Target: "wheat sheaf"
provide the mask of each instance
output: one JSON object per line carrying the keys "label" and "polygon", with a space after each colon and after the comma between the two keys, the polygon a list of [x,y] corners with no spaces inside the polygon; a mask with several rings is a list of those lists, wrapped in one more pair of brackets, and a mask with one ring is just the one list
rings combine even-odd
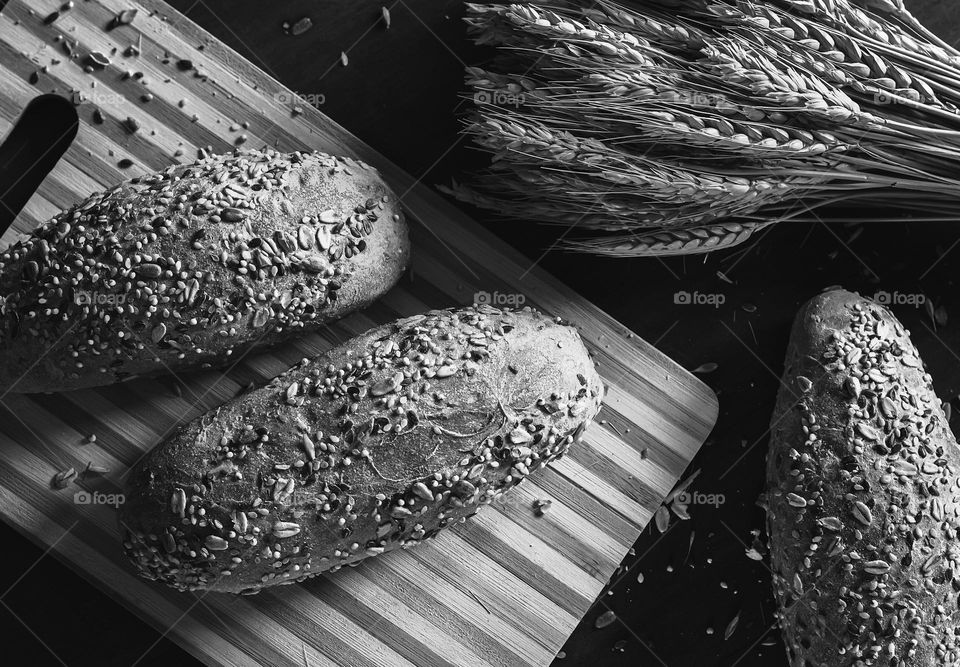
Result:
{"label": "wheat sheaf", "polygon": [[910,220],[960,220],[960,52],[923,27],[897,0],[652,0],[621,3],[605,0],[582,6],[563,0],[542,4],[468,4],[466,22],[474,41],[494,48],[488,65],[466,69],[467,97],[473,101],[463,129],[475,145],[492,156],[488,167],[448,190],[458,198],[511,219],[532,220],[564,226],[563,244],[570,249],[619,257],[700,253],[741,244],[758,230],[781,221],[814,219],[823,207],[860,216],[866,203]]}

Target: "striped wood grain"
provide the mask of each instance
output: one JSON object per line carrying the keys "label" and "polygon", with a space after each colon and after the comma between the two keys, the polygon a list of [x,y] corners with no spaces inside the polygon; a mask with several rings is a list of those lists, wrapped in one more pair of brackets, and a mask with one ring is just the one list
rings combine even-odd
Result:
{"label": "striped wood grain", "polygon": [[[41,19],[61,5],[60,0],[12,0],[0,17],[0,131],[6,132],[27,102],[40,92],[80,93],[82,126],[77,141],[21,215],[6,242],[89,193],[129,177],[194,158],[200,146],[229,151],[239,133],[228,127],[248,122],[246,146],[320,150],[357,157],[377,166],[399,194],[414,223],[414,262],[409,277],[373,307],[275,351],[240,360],[225,374],[209,371],[172,380],[143,380],[89,391],[0,398],[5,411],[0,434],[0,512],[5,520],[56,554],[207,664],[392,666],[539,666],[548,664],[593,601],[707,435],[716,417],[716,399],[706,387],[642,340],[476,225],[458,210],[305,103],[301,116],[291,113],[292,93],[160,1],[96,0],[80,3],[50,27]],[[578,448],[551,468],[535,473],[503,503],[442,534],[433,543],[369,561],[331,576],[246,597],[177,593],[136,578],[121,558],[112,507],[74,503],[73,490],[118,492],[125,470],[180,422],[227,400],[249,382],[262,382],[290,365],[379,323],[432,308],[471,302],[480,290],[524,295],[528,303],[577,323],[609,388],[601,418]],[[75,488],[59,492],[49,489],[51,476],[69,466],[82,470],[89,462],[112,470],[108,475],[84,477]],[[81,66],[89,51],[113,52],[111,66],[87,73]],[[103,30],[117,11],[138,7],[133,25]],[[540,518],[530,510],[534,499],[552,498],[552,509]],[[176,70],[178,58],[190,58],[204,77]],[[142,130],[132,135],[120,123],[129,116],[139,120]],[[122,58],[126,45],[139,43],[142,56]],[[126,69],[143,72],[143,81],[121,76]],[[94,105],[106,116],[103,124],[92,123]],[[69,42],[77,58],[68,58],[58,35]],[[123,157],[135,161],[129,170],[116,166]],[[155,96],[148,104],[139,100],[147,90]]]}

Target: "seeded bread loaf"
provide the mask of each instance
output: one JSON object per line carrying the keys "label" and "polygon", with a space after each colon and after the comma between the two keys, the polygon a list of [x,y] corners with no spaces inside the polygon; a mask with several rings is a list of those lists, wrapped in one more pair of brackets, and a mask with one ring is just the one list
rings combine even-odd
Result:
{"label": "seeded bread loaf", "polygon": [[604,388],[577,331],[529,309],[509,312],[483,306],[458,310],[435,311],[376,328],[288,371],[269,384],[183,426],[171,439],[157,447],[130,473],[120,518],[125,550],[143,575],[181,589],[252,593],[266,586],[293,582],[398,548],[414,546],[493,501],[536,469],[563,455],[598,411]]}
{"label": "seeded bread loaf", "polygon": [[373,168],[353,160],[316,153],[283,154],[267,151],[213,157],[128,181],[89,198],[39,227],[31,236],[0,253],[0,390],[22,392],[65,390],[112,383],[135,376],[213,366],[226,366],[246,348],[272,345],[296,333],[318,327],[372,302],[393,286],[407,265],[409,254],[408,232],[396,199]]}
{"label": "seeded bread loaf", "polygon": [[832,667],[860,665],[909,666],[957,665],[958,661],[958,529],[960,454],[933,388],[908,334],[892,314],[877,304],[845,291],[830,291],[815,298],[800,311],[793,327],[783,380],[772,422],[767,478],[768,525],[775,597],[791,667]]}

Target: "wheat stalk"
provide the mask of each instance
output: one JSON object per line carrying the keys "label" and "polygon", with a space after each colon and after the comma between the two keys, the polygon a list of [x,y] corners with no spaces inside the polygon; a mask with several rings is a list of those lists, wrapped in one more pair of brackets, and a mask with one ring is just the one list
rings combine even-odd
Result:
{"label": "wheat stalk", "polygon": [[467,69],[466,83],[476,104],[465,122],[465,132],[492,157],[490,168],[448,191],[461,199],[511,218],[531,219],[575,227],[571,248],[610,255],[679,254],[731,247],[799,206],[806,210],[853,198],[904,207],[920,192],[933,216],[960,219],[960,204],[955,203],[960,162],[960,54],[920,25],[894,0],[647,0],[643,3],[601,0],[586,9],[569,0],[554,0],[548,4],[468,4],[468,31],[478,43],[495,46],[497,55],[489,67]]}

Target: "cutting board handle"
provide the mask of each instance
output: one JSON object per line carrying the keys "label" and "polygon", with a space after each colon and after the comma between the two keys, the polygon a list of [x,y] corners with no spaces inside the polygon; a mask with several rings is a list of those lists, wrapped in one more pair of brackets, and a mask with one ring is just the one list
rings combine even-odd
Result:
{"label": "cutting board handle", "polygon": [[6,232],[47,175],[54,167],[71,144],[78,132],[79,119],[73,104],[64,97],[53,94],[45,94],[32,99],[0,146],[0,235]]}

